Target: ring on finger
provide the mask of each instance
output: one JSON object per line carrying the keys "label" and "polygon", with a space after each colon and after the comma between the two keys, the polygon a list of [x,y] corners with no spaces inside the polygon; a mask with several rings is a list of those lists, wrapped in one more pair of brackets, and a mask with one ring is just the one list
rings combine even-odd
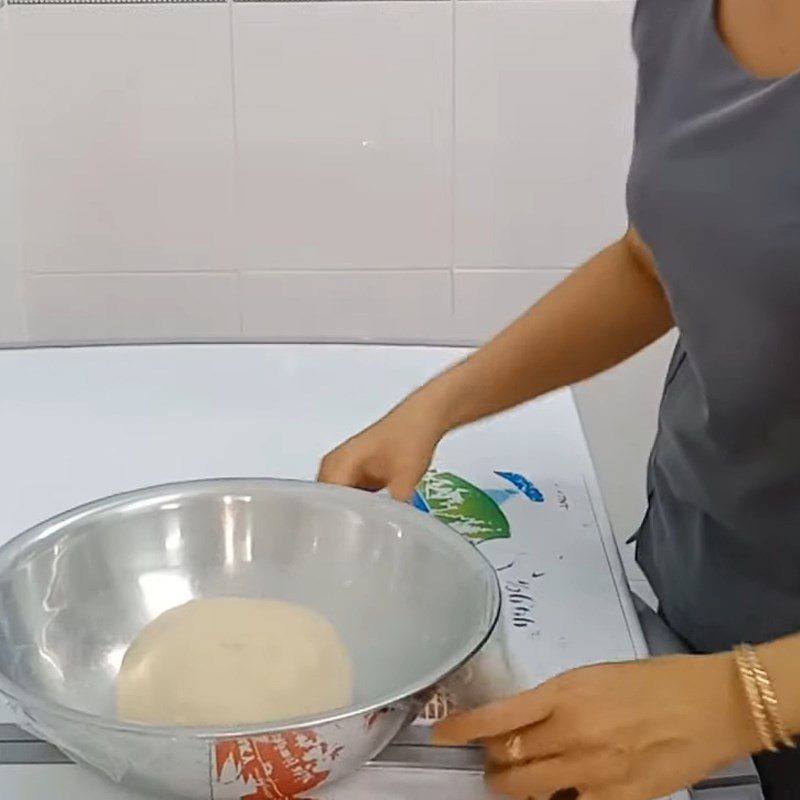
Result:
{"label": "ring on finger", "polygon": [[524,761],[523,741],[521,734],[515,733],[507,740],[506,749],[509,762],[514,763]]}

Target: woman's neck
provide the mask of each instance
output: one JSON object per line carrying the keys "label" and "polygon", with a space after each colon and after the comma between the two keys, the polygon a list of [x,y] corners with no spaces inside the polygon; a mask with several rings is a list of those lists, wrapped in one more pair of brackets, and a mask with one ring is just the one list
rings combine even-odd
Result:
{"label": "woman's neck", "polygon": [[784,77],[800,70],[800,2],[796,0],[716,0],[716,21],[720,35],[742,67],[758,77],[767,79]]}

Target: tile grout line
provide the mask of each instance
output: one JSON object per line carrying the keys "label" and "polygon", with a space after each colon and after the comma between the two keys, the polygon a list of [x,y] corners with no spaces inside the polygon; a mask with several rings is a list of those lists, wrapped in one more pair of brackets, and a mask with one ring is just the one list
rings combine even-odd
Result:
{"label": "tile grout line", "polygon": [[24,270],[25,274],[28,278],[35,279],[45,278],[52,279],[119,278],[144,277],[150,278],[167,277],[198,277],[231,276],[236,275],[236,270],[232,268],[212,268],[208,269],[178,269],[160,270],[156,269],[140,270],[53,271],[41,270]]}
{"label": "tile grout line", "polygon": [[[7,83],[7,90],[2,96],[2,109],[4,117],[8,120],[8,137],[5,143],[5,152],[10,164],[9,173],[9,188],[13,205],[8,219],[13,229],[10,252],[15,283],[15,301],[19,306],[21,325],[21,341],[25,342],[31,339],[29,304],[28,275],[24,262],[21,229],[20,202],[21,184],[19,150],[19,130],[14,112],[17,106],[18,94],[18,83],[12,80]],[[0,0],[1,15],[0,24],[7,39],[6,50],[0,58],[0,64],[7,74],[13,74],[13,59],[16,51],[10,51],[12,37],[11,20],[9,3]]]}
{"label": "tile grout line", "polygon": [[450,165],[450,295],[450,304],[452,324],[455,324],[456,310],[456,184],[457,180],[456,155],[457,93],[456,88],[457,70],[457,0],[451,0],[451,89],[451,138]]}
{"label": "tile grout line", "polygon": [[191,269],[105,270],[69,271],[30,270],[25,273],[32,278],[52,278],[57,279],[80,278],[150,277],[187,277],[253,275],[340,275],[400,275],[450,274],[451,268],[446,266],[371,268],[367,266],[357,267],[307,267],[297,268],[290,266],[256,269],[243,269],[234,266],[227,268]]}
{"label": "tile grout line", "polygon": [[234,262],[233,267],[236,278],[236,300],[239,334],[244,335],[245,326],[243,300],[243,283],[241,249],[241,238],[239,234],[239,227],[241,218],[240,209],[240,162],[238,116],[235,46],[234,18],[235,14],[234,0],[227,0],[228,10],[229,67],[231,99],[231,121],[233,141],[233,178],[232,182],[233,200],[231,209],[233,218],[229,220],[229,228],[228,233],[230,250]]}

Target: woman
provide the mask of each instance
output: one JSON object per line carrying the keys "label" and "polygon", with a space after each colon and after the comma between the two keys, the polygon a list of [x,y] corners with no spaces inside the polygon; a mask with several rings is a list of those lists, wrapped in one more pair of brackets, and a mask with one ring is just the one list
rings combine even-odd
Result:
{"label": "woman", "polygon": [[[621,239],[590,260],[523,317],[466,361],[416,392],[381,421],[324,458],[320,479],[372,489],[387,487],[397,499],[407,498],[431,461],[437,443],[448,431],[594,375],[628,358],[676,325],[681,335],[667,378],[649,473],[649,510],[638,534],[637,557],[659,598],[664,617],[698,655],[580,669],[516,698],[444,721],[437,733],[442,742],[483,741],[489,753],[489,780],[499,792],[521,798],[548,798],[574,786],[583,800],[650,800],[686,786],[740,756],[777,747],[783,751],[756,757],[767,800],[800,798],[800,759],[789,735],[800,735],[800,365],[800,32],[800,2],[788,0],[639,0],[633,28],[639,71],[636,141],[628,185],[629,230]],[[734,649],[742,641],[758,647]]]}

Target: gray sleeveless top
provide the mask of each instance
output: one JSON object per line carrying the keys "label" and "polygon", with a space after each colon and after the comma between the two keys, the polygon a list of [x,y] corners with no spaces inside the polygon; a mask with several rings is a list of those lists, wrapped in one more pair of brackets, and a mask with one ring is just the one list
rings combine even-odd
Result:
{"label": "gray sleeveless top", "polygon": [[666,618],[696,648],[707,651],[727,648],[740,641],[758,642],[800,630],[800,73],[778,80],[762,80],[746,72],[721,40],[714,18],[714,0],[639,0],[633,27],[639,70],[635,147],[628,185],[629,220],[652,250],[681,335],[669,369],[661,407],[659,430],[649,466],[650,507],[637,537],[638,560],[660,598]]}

